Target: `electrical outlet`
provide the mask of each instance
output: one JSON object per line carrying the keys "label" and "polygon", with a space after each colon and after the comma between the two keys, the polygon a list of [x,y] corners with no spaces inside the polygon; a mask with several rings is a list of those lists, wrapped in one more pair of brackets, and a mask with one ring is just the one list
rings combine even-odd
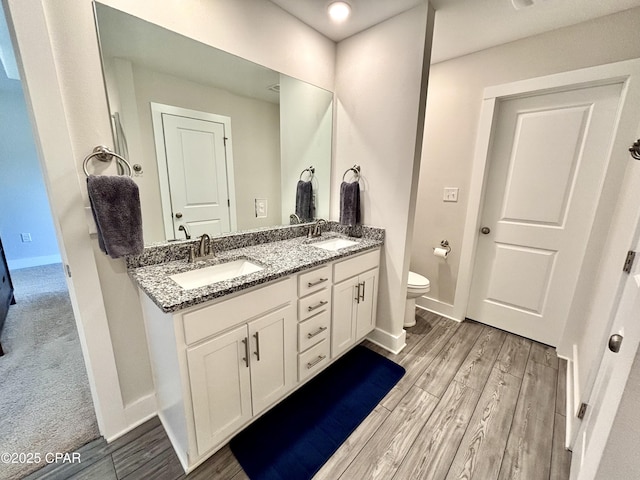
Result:
{"label": "electrical outlet", "polygon": [[255,212],[256,218],[266,218],[267,216],[267,199],[255,199]]}
{"label": "electrical outlet", "polygon": [[458,200],[458,196],[459,188],[457,187],[445,187],[444,189],[443,200],[446,202],[457,202]]}
{"label": "electrical outlet", "polygon": [[20,234],[21,238],[21,241],[24,243],[32,242],[31,234],[29,233],[22,233]]}

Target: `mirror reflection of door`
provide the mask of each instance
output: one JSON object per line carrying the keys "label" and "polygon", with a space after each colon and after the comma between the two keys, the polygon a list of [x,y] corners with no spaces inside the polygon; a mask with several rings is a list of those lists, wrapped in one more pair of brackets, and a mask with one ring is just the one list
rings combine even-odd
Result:
{"label": "mirror reflection of door", "polygon": [[231,153],[227,146],[230,136],[230,118],[222,116],[154,104],[154,130],[158,159],[161,188],[166,190],[167,195],[163,195],[163,215],[167,239],[184,238],[187,233],[194,238],[203,234],[216,235],[235,230],[235,203],[232,173]]}

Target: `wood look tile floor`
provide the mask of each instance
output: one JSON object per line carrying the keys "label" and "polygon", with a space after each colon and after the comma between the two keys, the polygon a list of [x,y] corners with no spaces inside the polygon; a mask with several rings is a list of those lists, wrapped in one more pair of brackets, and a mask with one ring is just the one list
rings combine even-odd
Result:
{"label": "wood look tile floor", "polygon": [[[564,480],[569,478],[570,453],[564,449],[564,416],[566,363],[557,358],[553,349],[529,340],[471,321],[459,323],[418,310],[418,324],[407,331],[407,346],[399,355],[393,355],[366,341],[365,345],[405,367],[407,373],[314,477],[318,480],[357,480],[369,479],[394,480],[439,479],[492,480],[516,479],[529,480]],[[51,465],[31,475],[28,479],[164,480],[189,479],[243,480],[247,478],[227,445],[186,478],[159,420],[154,418],[111,444],[99,439],[80,449],[82,464]]]}

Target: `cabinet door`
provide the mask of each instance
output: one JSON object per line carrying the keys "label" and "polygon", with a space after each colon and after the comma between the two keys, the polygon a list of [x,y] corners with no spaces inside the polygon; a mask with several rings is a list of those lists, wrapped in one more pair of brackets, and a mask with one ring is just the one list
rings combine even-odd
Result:
{"label": "cabinet door", "polygon": [[359,299],[357,303],[356,330],[356,341],[361,339],[375,328],[378,284],[378,268],[364,273],[359,276]]}
{"label": "cabinet door", "polygon": [[251,350],[251,384],[254,415],[258,414],[289,392],[294,385],[296,374],[296,315],[294,306],[290,305],[249,323],[249,330]]}
{"label": "cabinet door", "polygon": [[231,331],[216,337],[202,344],[187,350],[194,419],[198,451],[200,455],[218,444],[248,421],[252,417],[250,377],[249,368],[247,326],[243,325]]}
{"label": "cabinet door", "polygon": [[331,340],[331,357],[334,358],[339,355],[355,343],[355,319],[357,303],[357,294],[358,278],[356,277],[344,281],[333,286],[332,311]]}

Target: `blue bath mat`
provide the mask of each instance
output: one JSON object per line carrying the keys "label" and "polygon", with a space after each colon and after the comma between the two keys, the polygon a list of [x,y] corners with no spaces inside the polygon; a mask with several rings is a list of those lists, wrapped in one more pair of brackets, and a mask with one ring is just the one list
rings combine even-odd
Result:
{"label": "blue bath mat", "polygon": [[365,347],[357,346],[320,374],[232,439],[229,446],[250,480],[306,480],[312,477],[393,387],[405,373],[404,368]]}

